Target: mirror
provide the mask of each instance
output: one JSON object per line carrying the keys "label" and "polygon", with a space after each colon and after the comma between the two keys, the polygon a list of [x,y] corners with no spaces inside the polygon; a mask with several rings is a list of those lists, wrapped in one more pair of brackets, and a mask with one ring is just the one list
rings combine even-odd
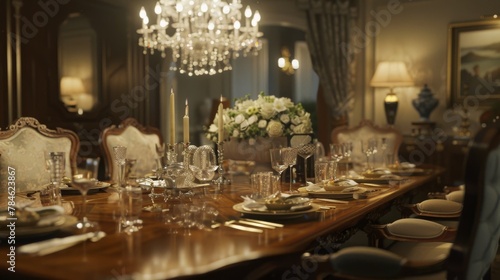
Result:
{"label": "mirror", "polygon": [[94,106],[98,101],[99,94],[98,79],[97,40],[97,34],[86,17],[78,13],[73,13],[63,22],[59,28],[58,47],[60,98],[69,112],[73,112],[81,115],[92,110]]}

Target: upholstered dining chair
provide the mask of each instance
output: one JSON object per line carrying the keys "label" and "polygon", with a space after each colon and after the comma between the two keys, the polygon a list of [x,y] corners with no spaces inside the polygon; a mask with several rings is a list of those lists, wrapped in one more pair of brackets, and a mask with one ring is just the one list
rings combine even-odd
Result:
{"label": "upholstered dining chair", "polygon": [[101,133],[100,140],[100,146],[105,158],[105,168],[106,178],[116,182],[118,177],[118,171],[115,164],[115,157],[113,151],[113,147],[118,145],[127,147],[126,159],[136,159],[133,171],[135,175],[140,176],[150,173],[156,168],[156,160],[157,156],[156,149],[156,144],[160,145],[164,142],[160,131],[156,128],[142,125],[135,118],[127,118],[121,122],[118,126],[113,125],[104,129]]}
{"label": "upholstered dining chair", "polygon": [[17,120],[5,130],[0,130],[0,174],[0,192],[7,192],[8,178],[8,167],[15,168],[16,174],[15,179],[16,191],[20,192],[24,191],[39,190],[50,181],[50,176],[46,166],[44,153],[49,152],[65,152],[65,176],[71,178],[76,170],[76,160],[80,144],[78,136],[73,131],[61,128],[50,129],[45,125],[40,123],[37,119],[30,117],[22,117]]}
{"label": "upholstered dining chair", "polygon": [[[470,146],[470,151],[466,159],[465,172],[465,190],[463,202],[463,210],[456,231],[445,226],[427,220],[408,218],[399,220],[387,225],[376,226],[378,238],[386,238],[400,241],[384,249],[358,246],[345,248],[336,253],[328,255],[304,255],[305,260],[329,265],[330,272],[340,279],[394,279],[398,278],[407,279],[490,279],[491,271],[490,266],[496,256],[500,235],[500,131],[498,127],[487,127],[478,132]],[[452,242],[443,242],[451,238]]]}
{"label": "upholstered dining chair", "polygon": [[394,163],[398,158],[398,151],[403,139],[401,132],[395,128],[389,127],[378,127],[368,120],[363,120],[355,127],[344,126],[333,129],[331,133],[331,143],[340,143],[353,142],[353,150],[351,156],[352,162],[362,163],[366,162],[366,156],[362,153],[361,142],[373,138],[377,139],[378,143],[378,151],[375,155],[375,160],[376,164],[380,164],[384,163],[385,159],[381,150],[382,139],[385,139],[387,148],[385,152],[387,155],[392,153]]}

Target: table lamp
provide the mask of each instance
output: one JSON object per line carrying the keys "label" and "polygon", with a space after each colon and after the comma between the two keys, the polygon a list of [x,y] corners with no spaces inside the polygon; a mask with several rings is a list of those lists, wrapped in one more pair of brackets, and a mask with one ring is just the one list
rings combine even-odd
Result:
{"label": "table lamp", "polygon": [[370,83],[371,87],[387,87],[391,90],[386,96],[384,100],[384,106],[387,122],[390,125],[394,125],[398,106],[398,99],[393,90],[394,87],[400,87],[411,86],[413,85],[413,81],[408,72],[406,66],[403,62],[393,61],[385,61],[379,63],[377,67],[374,75]]}

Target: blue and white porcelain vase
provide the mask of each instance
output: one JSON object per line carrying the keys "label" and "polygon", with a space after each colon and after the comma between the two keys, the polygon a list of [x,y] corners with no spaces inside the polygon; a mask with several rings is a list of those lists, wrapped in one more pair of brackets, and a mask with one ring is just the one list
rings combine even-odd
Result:
{"label": "blue and white porcelain vase", "polygon": [[420,120],[423,121],[429,121],[429,117],[432,112],[437,106],[439,104],[439,100],[434,97],[433,94],[426,84],[419,94],[417,98],[412,101],[412,103],[414,107],[418,112],[420,116]]}

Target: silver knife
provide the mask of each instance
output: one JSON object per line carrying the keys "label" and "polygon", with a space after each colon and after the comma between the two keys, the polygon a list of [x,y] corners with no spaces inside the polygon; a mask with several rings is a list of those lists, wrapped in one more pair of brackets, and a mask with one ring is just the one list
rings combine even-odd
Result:
{"label": "silver knife", "polygon": [[261,229],[250,227],[239,225],[234,224],[233,225],[234,221],[227,221],[229,222],[225,222],[224,225],[225,226],[235,229],[241,230],[244,231],[252,232],[261,233],[264,231]]}
{"label": "silver knife", "polygon": [[265,221],[253,219],[247,218],[243,219],[246,221],[257,223],[258,223],[271,226],[276,227],[284,227],[284,225],[282,224],[276,223]]}
{"label": "silver knife", "polygon": [[237,222],[241,224],[244,224],[257,227],[269,229],[275,229],[276,227],[268,225],[267,225],[260,223],[254,222],[243,220],[238,220]]}

